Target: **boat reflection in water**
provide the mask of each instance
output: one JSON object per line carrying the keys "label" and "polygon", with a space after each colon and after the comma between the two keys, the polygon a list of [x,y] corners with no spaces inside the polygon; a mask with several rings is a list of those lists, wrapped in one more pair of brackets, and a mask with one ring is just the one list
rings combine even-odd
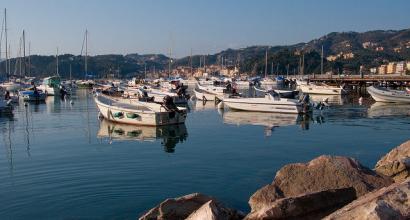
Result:
{"label": "boat reflection in water", "polygon": [[227,124],[238,125],[236,126],[245,125],[251,125],[264,126],[265,136],[271,136],[272,131],[277,127],[281,127],[285,126],[296,125],[301,121],[303,116],[296,114],[271,113],[261,112],[256,112],[234,111],[226,111],[222,112],[223,122]]}
{"label": "boat reflection in water", "polygon": [[367,112],[368,113],[368,117],[373,118],[379,117],[394,116],[410,116],[410,104],[399,104],[389,103],[375,102],[375,103],[371,105]]}
{"label": "boat reflection in water", "polygon": [[161,143],[164,147],[164,151],[168,153],[173,153],[177,144],[185,141],[188,135],[187,130],[185,124],[181,124],[164,126],[148,126],[130,125],[117,123],[113,122],[103,119],[100,123],[100,128],[97,134],[97,137],[102,138],[108,138],[111,144],[114,140],[125,141],[150,141],[152,142],[156,140],[161,139]]}
{"label": "boat reflection in water", "polygon": [[208,101],[196,100],[194,103],[193,108],[194,106],[195,111],[199,111],[212,110],[216,109],[216,106],[214,101]]}
{"label": "boat reflection in water", "polygon": [[313,94],[309,94],[310,97],[312,101],[317,102],[323,102],[328,101],[326,102],[330,105],[342,105],[347,102],[344,100],[344,96],[338,95],[323,95]]}

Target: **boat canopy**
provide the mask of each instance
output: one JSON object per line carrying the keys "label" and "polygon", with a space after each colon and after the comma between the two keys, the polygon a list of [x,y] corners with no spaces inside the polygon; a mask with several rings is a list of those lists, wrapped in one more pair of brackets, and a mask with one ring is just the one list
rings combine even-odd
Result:
{"label": "boat canopy", "polygon": [[43,83],[45,85],[47,85],[51,87],[58,87],[60,85],[61,81],[60,77],[56,76],[52,76],[54,77],[50,77],[44,78]]}

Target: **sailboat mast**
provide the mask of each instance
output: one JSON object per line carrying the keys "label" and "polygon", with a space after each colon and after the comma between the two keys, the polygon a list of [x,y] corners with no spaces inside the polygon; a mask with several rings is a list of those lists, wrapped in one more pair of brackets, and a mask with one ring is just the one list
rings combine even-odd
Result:
{"label": "sailboat mast", "polygon": [[8,79],[9,77],[10,67],[8,61],[8,44],[7,27],[7,12],[5,7],[4,12],[5,27],[4,31],[5,29],[5,39],[6,51],[5,49],[6,57],[6,73]]}
{"label": "sailboat mast", "polygon": [[190,56],[190,68],[191,78],[193,76],[193,72],[192,59],[192,49],[191,47]]}
{"label": "sailboat mast", "polygon": [[25,30],[23,30],[23,63],[24,61],[23,65],[24,71],[24,76],[26,76],[26,69],[27,71],[26,65],[26,61],[25,46]]}
{"label": "sailboat mast", "polygon": [[85,35],[85,78],[87,75],[87,68],[88,68],[87,64],[88,48],[88,31],[86,28]]}
{"label": "sailboat mast", "polygon": [[59,62],[58,58],[59,54],[58,56],[59,53],[58,52],[58,48],[57,46],[56,53],[56,73],[58,77],[59,75]]}
{"label": "sailboat mast", "polygon": [[29,42],[29,46],[28,57],[28,73],[30,77],[31,75],[31,42]]}
{"label": "sailboat mast", "polygon": [[265,56],[265,78],[267,78],[267,61],[268,49],[266,49]]}
{"label": "sailboat mast", "polygon": [[321,75],[323,75],[323,46],[322,44],[321,53]]}

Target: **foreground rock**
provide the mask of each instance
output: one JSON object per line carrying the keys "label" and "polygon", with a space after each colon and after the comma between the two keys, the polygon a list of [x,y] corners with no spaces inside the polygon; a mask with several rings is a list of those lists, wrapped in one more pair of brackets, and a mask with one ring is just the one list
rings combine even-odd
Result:
{"label": "foreground rock", "polygon": [[[272,184],[265,186],[253,194],[249,201],[252,211],[247,217],[249,219],[258,219],[253,216],[265,216],[267,219],[286,218],[287,213],[297,213],[297,215],[315,214],[322,213],[323,217],[335,209],[348,203],[360,196],[377,189],[390,185],[393,182],[388,178],[380,176],[373,171],[363,166],[357,161],[351,158],[335,156],[321,156],[305,164],[299,163],[287,165],[278,171]],[[350,189],[352,193],[340,194],[341,198],[334,195]],[[316,203],[308,207],[305,201]],[[289,203],[290,205],[283,205],[290,201],[298,201]],[[276,201],[287,197],[288,200],[284,200]],[[267,211],[269,210],[281,210],[279,211]]]}
{"label": "foreground rock", "polygon": [[209,196],[198,193],[194,193],[173,199],[167,199],[163,202],[157,206],[150,210],[145,214],[138,219],[143,220],[164,220],[175,219],[175,220],[188,218],[192,220],[196,219],[211,220],[234,220],[243,218],[242,214],[234,210],[229,209],[223,206],[213,198]]}
{"label": "foreground rock", "polygon": [[406,180],[406,179],[410,177],[410,140],[398,146],[392,150],[378,161],[375,167],[376,172],[393,178],[395,182],[402,182]]}
{"label": "foreground rock", "polygon": [[366,219],[372,220],[393,219],[410,219],[410,179],[402,183],[396,183],[390,186],[381,189],[363,196],[337,211],[326,217],[327,220],[333,220],[337,219],[341,220]]}
{"label": "foreground rock", "polygon": [[262,207],[256,211],[251,212],[246,218],[247,220],[260,219],[290,219],[294,218],[305,219],[318,219],[327,215],[343,205],[348,203],[356,198],[355,192],[354,188],[347,188],[343,189],[329,190],[300,195],[300,196],[278,199],[269,206]]}
{"label": "foreground rock", "polygon": [[214,201],[215,200],[210,200],[190,215],[187,219],[188,220],[236,220],[243,219],[244,215],[238,212],[224,207],[220,204]]}

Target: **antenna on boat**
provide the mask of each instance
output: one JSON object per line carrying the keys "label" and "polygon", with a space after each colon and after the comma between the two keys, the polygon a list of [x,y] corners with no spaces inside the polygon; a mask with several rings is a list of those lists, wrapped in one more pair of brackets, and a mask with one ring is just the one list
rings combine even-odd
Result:
{"label": "antenna on boat", "polygon": [[4,24],[5,40],[6,51],[5,49],[6,56],[5,59],[6,57],[6,72],[7,78],[9,78],[10,68],[10,64],[8,58],[8,50],[9,52],[8,44],[7,27],[7,11],[5,7],[4,12]]}
{"label": "antenna on boat", "polygon": [[59,57],[58,52],[58,48],[57,46],[56,53],[56,75],[59,76],[59,64],[58,55]]}
{"label": "antenna on boat", "polygon": [[23,63],[24,72],[24,76],[26,76],[27,72],[26,74],[27,69],[26,60],[26,55],[25,50],[26,52],[25,47],[25,31],[23,28],[23,36],[22,34],[23,42],[23,59],[24,65]]}

